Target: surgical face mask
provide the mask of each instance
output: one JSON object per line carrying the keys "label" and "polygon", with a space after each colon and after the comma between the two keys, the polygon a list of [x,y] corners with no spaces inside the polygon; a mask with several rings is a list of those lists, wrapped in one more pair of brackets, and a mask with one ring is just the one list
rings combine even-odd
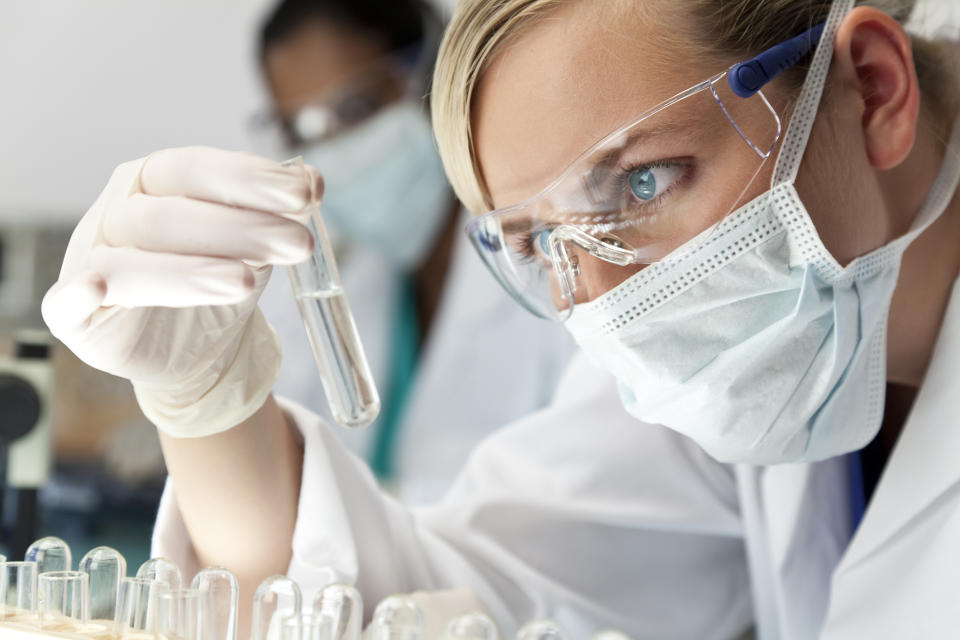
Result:
{"label": "surgical face mask", "polygon": [[365,122],[330,139],[313,145],[302,151],[303,160],[319,168],[324,178],[325,186],[321,208],[323,217],[338,238],[375,248],[399,268],[410,269],[419,265],[429,252],[450,210],[453,200],[438,153],[435,148],[429,121],[413,101],[401,101],[386,108]]}
{"label": "surgical face mask", "polygon": [[836,27],[853,3],[843,0],[835,3],[775,166],[771,189],[722,220],[716,227],[592,301],[576,305],[566,324],[586,353],[617,377],[626,409],[645,422],[666,425],[692,438],[714,457],[725,462],[764,464],[821,460],[864,447],[879,431],[884,408],[887,316],[905,248],[948,207],[960,179],[960,132],[955,131],[941,172],[908,234],[842,267],[824,247],[794,185],[826,78]]}

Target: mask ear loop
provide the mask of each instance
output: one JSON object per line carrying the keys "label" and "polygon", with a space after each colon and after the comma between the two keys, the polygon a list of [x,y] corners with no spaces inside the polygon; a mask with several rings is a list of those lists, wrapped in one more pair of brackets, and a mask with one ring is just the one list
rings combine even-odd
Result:
{"label": "mask ear loop", "polygon": [[775,166],[772,181],[773,186],[786,183],[795,183],[824,90],[832,59],[835,36],[843,19],[854,8],[855,0],[833,0],[832,4],[805,80],[789,123]]}

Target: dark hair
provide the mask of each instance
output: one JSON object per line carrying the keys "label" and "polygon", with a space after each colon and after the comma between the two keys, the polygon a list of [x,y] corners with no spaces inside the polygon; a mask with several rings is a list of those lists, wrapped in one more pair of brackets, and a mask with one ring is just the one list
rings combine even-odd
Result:
{"label": "dark hair", "polygon": [[261,61],[270,46],[286,38],[308,19],[317,18],[328,20],[369,32],[383,38],[390,52],[407,49],[419,43],[428,46],[430,21],[438,18],[421,0],[281,0],[269,15],[260,29],[259,56]]}

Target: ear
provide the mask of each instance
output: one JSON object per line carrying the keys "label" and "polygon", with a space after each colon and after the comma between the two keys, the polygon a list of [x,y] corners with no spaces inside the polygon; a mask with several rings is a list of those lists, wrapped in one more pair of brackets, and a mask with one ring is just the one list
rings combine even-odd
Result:
{"label": "ear", "polygon": [[914,143],[920,103],[920,91],[912,54],[910,38],[901,25],[886,13],[870,7],[858,7],[849,13],[842,22],[835,40],[835,67],[842,85],[855,88],[862,105],[862,127],[867,156],[872,166],[879,170],[887,170],[899,165],[908,155]]}

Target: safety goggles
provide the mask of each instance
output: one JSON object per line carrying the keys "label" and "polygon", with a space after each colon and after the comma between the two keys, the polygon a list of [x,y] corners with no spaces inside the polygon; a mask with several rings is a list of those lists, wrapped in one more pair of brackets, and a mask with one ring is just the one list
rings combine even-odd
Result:
{"label": "safety goggles", "polygon": [[478,253],[496,278],[517,301],[537,316],[562,321],[567,319],[576,305],[596,298],[652,263],[678,258],[707,239],[719,222],[743,202],[751,185],[774,150],[782,132],[781,119],[760,88],[798,61],[816,45],[822,33],[822,24],[745,62],[732,66],[654,106],[592,145],[546,188],[521,203],[490,212],[470,222],[466,231]]}
{"label": "safety goggles", "polygon": [[308,144],[325,141],[365,122],[387,106],[421,91],[418,72],[424,46],[419,43],[373,62],[332,88],[322,92],[304,97],[298,107],[289,113],[281,113],[271,108],[260,111],[251,118],[251,128],[263,147],[281,147],[287,152],[301,149]]}

